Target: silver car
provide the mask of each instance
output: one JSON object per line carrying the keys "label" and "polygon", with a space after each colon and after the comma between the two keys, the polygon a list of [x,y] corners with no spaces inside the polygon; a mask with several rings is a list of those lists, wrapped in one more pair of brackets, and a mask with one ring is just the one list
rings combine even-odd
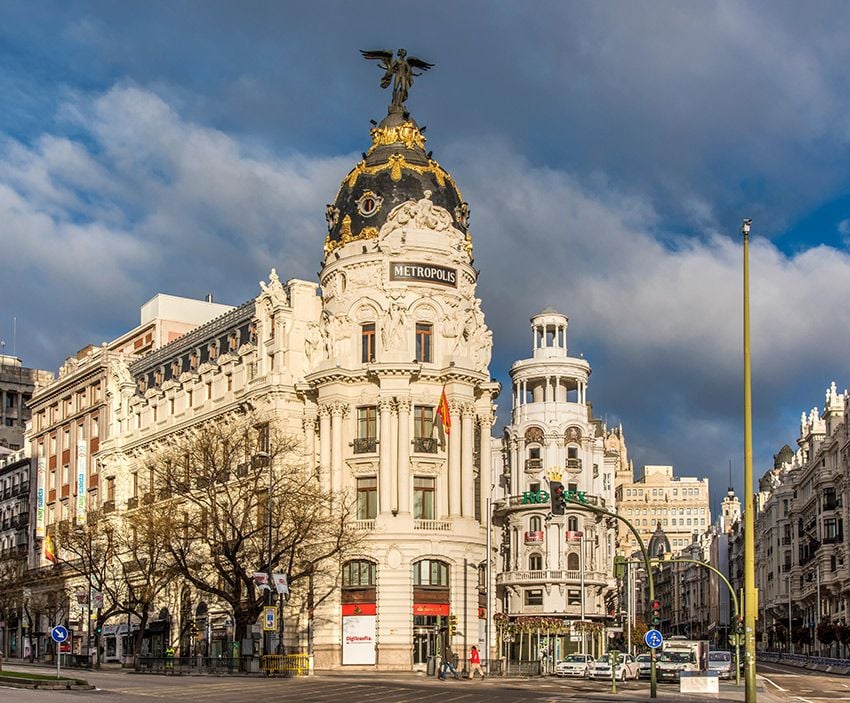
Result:
{"label": "silver car", "polygon": [[638,674],[639,678],[651,678],[651,654],[641,654],[636,657],[636,661],[638,666]]}
{"label": "silver car", "polygon": [[713,650],[708,652],[708,672],[718,672],[719,679],[730,679],[732,675],[733,666],[731,653],[729,651],[717,650]]}

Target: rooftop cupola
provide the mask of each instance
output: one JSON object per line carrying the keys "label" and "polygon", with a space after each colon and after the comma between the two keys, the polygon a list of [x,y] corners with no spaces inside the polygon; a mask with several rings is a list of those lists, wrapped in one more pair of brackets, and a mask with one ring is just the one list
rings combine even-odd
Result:
{"label": "rooftop cupola", "polygon": [[533,357],[537,359],[558,358],[566,358],[568,354],[567,337],[568,317],[558,312],[551,307],[547,307],[541,312],[531,318],[531,326],[533,333]]}

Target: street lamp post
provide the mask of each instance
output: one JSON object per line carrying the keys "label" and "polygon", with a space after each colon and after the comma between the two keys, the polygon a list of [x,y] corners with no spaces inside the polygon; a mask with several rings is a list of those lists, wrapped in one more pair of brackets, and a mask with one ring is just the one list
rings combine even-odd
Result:
{"label": "street lamp post", "polygon": [[749,269],[749,235],[751,224],[751,219],[744,219],[742,223],[743,247],[743,335],[744,357],[744,508],[744,581],[745,601],[744,616],[745,642],[745,703],[756,703],[755,621],[757,604],[755,582],[753,473],[752,460],[752,402],[751,379],[750,338]]}
{"label": "street lamp post", "polygon": [[[266,451],[258,451],[255,456],[266,460],[268,465],[268,484],[267,507],[267,550],[268,554],[267,573],[267,585],[266,602],[267,606],[274,606],[272,563],[273,537],[273,521],[272,514],[273,502],[272,491],[273,475],[272,458],[270,452]],[[271,654],[271,631],[267,630],[264,624],[264,654],[268,655]],[[278,608],[278,619],[280,616],[280,611]]]}

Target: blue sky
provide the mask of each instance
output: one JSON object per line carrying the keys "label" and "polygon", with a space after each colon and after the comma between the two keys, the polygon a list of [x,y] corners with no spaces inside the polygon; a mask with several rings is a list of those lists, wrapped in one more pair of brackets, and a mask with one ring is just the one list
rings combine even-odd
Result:
{"label": "blue sky", "polygon": [[752,278],[755,472],[760,476],[784,442],[794,446],[801,412],[822,404],[828,383],[850,386],[850,73],[850,6],[840,2],[535,2],[419,2],[21,2],[0,5],[0,242],[5,253],[0,338],[12,347],[12,317],[17,317],[16,351],[26,364],[53,369],[80,347],[112,338],[136,324],[139,306],[158,291],[199,297],[211,290],[221,302],[236,304],[252,296],[272,265],[285,277],[316,278],[324,233],[324,206],[368,142],[369,119],[382,117],[389,97],[378,87],[379,69],[359,58],[358,48],[405,48],[437,65],[414,85],[408,105],[426,131],[436,159],[453,173],[471,207],[479,290],[496,342],[492,371],[505,384],[511,361],[529,354],[528,316],[550,304],[570,316],[570,352],[583,353],[593,366],[590,394],[597,415],[623,424],[634,463],[672,463],[680,474],[708,475],[718,496],[725,491],[731,459],[736,489],[742,489],[741,274],[740,219],[753,217]]}

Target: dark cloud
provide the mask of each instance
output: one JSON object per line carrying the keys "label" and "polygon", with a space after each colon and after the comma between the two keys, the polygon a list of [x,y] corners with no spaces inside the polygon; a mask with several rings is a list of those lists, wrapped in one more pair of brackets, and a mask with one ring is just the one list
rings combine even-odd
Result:
{"label": "dark cloud", "polygon": [[454,172],[473,211],[476,265],[481,268],[480,294],[497,342],[494,364],[506,386],[500,406],[510,407],[506,368],[529,351],[528,316],[550,304],[571,316],[571,350],[584,353],[594,367],[590,393],[598,415],[624,424],[636,462],[675,463],[682,473],[707,473],[724,488],[729,458],[740,474],[741,434],[740,216],[754,216],[758,231],[782,245],[756,238],[753,250],[753,308],[756,451],[761,467],[795,433],[800,411],[817,403],[830,380],[847,385],[848,311],[831,303],[847,299],[846,207],[850,40],[847,4],[631,2],[501,4],[485,3],[207,2],[110,2],[4,3],[0,16],[0,238],[17,253],[6,268],[10,290],[3,314],[18,316],[18,350],[28,362],[52,368],[82,345],[108,338],[134,325],[139,305],[158,291],[242,302],[273,264],[286,276],[315,277],[323,238],[323,206],[368,140],[368,118],[381,118],[388,96],[379,89],[377,67],[359,59],[358,48],[403,47],[438,64],[413,87],[410,104],[440,162]]}

